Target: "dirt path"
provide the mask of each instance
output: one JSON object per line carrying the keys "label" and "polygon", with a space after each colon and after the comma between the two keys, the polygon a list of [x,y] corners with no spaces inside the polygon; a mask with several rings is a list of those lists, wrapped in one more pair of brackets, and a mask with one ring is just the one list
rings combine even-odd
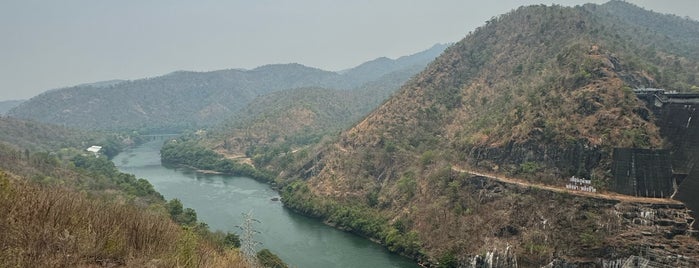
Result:
{"label": "dirt path", "polygon": [[251,158],[246,157],[244,154],[232,154],[225,150],[219,149],[220,150],[215,150],[216,153],[221,154],[224,158],[233,160],[238,162],[243,163],[250,165],[254,167],[254,165]]}
{"label": "dirt path", "polygon": [[452,170],[459,172],[488,178],[502,182],[511,184],[515,184],[524,187],[533,187],[539,189],[580,196],[626,202],[646,203],[657,204],[682,204],[682,202],[673,199],[657,198],[650,198],[630,196],[611,192],[599,192],[595,193],[589,192],[571,190],[566,188],[530,182],[524,180],[511,178],[470,170],[463,169],[456,166],[452,166]]}

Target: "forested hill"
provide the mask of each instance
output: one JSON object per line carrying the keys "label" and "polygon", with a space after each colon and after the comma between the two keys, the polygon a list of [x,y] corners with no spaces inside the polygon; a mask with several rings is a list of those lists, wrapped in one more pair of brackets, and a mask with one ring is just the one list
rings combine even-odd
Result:
{"label": "forested hill", "polygon": [[[378,79],[384,75],[414,67],[420,70],[424,68],[427,64],[433,60],[447,48],[448,44],[437,44],[429,49],[409,56],[404,56],[394,60],[384,57],[369,61],[351,69],[339,72],[348,80],[351,81],[372,81]],[[355,86],[359,86],[362,84],[355,84]]]}
{"label": "forested hill", "polygon": [[150,267],[173,267],[185,264],[189,267],[250,267],[235,248],[234,235],[209,231],[207,225],[197,221],[196,213],[192,209],[184,208],[178,200],[167,202],[145,179],[137,179],[134,175],[121,173],[106,156],[95,157],[84,150],[89,145],[103,145],[103,151],[107,151],[117,137],[82,131],[75,131],[62,127],[24,121],[12,118],[0,117],[0,216],[0,262],[2,267],[82,267],[105,266]]}
{"label": "forested hill", "polygon": [[17,106],[23,102],[25,100],[9,100],[7,101],[0,101],[0,115],[2,115],[4,114],[13,108]]}
{"label": "forested hill", "polygon": [[[288,169],[288,184],[282,191],[286,205],[383,242],[391,249],[426,260],[452,263],[453,267],[477,262],[471,257],[498,248],[509,259],[513,253],[520,264],[535,267],[547,265],[556,259],[579,264],[602,266],[600,261],[652,254],[655,261],[672,262],[667,256],[681,254],[691,259],[690,266],[699,264],[698,250],[670,249],[669,243],[696,244],[696,239],[687,237],[661,240],[663,250],[638,251],[659,240],[631,239],[625,236],[644,228],[618,216],[628,204],[614,206],[603,201],[518,186],[469,175],[463,170],[475,170],[563,188],[568,177],[575,176],[592,178],[595,187],[604,190],[610,177],[612,147],[663,148],[664,142],[649,112],[633,93],[632,88],[651,87],[682,91],[696,91],[699,87],[696,53],[699,44],[679,33],[693,33],[699,30],[699,23],[674,16],[653,13],[621,1],[613,1],[607,4],[570,7],[529,6],[495,17],[447,50],[383,104],[333,142],[296,157],[299,161]],[[662,27],[651,27],[639,20],[665,23]],[[657,227],[649,236],[663,239]]]}
{"label": "forested hill", "polygon": [[207,72],[194,72],[178,71],[159,77],[129,81],[114,81],[107,83],[95,83],[48,91],[23,103],[9,112],[10,116],[88,129],[160,131],[175,131],[213,125],[234,114],[257,96],[288,89],[303,87],[317,87],[350,90],[377,79],[386,74],[416,67],[423,67],[444,49],[444,45],[438,45],[429,50],[396,60],[382,60],[382,64],[361,65],[342,74],[304,66],[299,64],[279,64],[262,66],[252,70],[226,70]]}
{"label": "forested hill", "polygon": [[338,132],[349,127],[377,107],[403,84],[425,67],[417,65],[412,68],[408,68],[386,74],[353,90],[344,90],[317,88],[299,88],[272,93],[256,98],[232,118],[212,129],[200,142],[203,146],[223,154],[250,158],[257,167],[268,167],[276,171],[284,167],[275,164],[288,162],[291,151],[303,150],[325,137],[335,136]]}
{"label": "forested hill", "polygon": [[86,148],[92,145],[105,145],[107,135],[104,135],[92,132],[75,130],[64,127],[22,120],[13,118],[0,116],[0,144],[11,147],[18,150],[43,151],[57,151],[63,148]]}

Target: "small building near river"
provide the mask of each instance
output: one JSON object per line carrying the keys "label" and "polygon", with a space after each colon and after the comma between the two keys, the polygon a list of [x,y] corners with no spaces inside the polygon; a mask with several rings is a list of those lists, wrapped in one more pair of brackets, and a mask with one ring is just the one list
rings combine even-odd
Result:
{"label": "small building near river", "polygon": [[94,157],[99,157],[99,153],[102,148],[101,146],[92,146],[86,149],[86,150],[93,153],[96,156]]}

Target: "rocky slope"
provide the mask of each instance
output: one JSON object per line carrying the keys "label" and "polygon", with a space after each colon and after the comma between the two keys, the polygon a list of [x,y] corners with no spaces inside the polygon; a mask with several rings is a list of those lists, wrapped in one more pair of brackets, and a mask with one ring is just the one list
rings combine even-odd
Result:
{"label": "rocky slope", "polygon": [[[379,240],[391,249],[433,263],[454,263],[455,267],[468,266],[475,256],[494,248],[517,256],[520,266],[542,266],[552,262],[597,265],[641,255],[650,250],[663,257],[678,253],[691,260],[662,259],[663,264],[678,261],[697,263],[697,241],[686,232],[688,215],[683,205],[661,206],[609,201],[506,185],[457,173],[451,169],[454,165],[522,178],[534,182],[562,187],[570,176],[591,178],[595,187],[604,189],[609,182],[612,147],[659,148],[666,145],[643,103],[636,98],[631,89],[638,87],[657,87],[685,91],[695,89],[698,70],[695,55],[682,48],[698,46],[672,34],[663,34],[660,28],[646,29],[634,22],[640,18],[666,21],[677,31],[697,31],[699,23],[649,12],[619,0],[602,5],[589,5],[572,8],[538,6],[524,7],[495,18],[451,47],[386,102],[349,130],[342,132],[336,142],[319,147],[286,173],[291,181],[283,191],[288,206]],[[647,211],[661,216],[647,225],[626,214]],[[625,11],[622,16],[612,11],[620,9]],[[632,42],[640,37],[645,42]]]}

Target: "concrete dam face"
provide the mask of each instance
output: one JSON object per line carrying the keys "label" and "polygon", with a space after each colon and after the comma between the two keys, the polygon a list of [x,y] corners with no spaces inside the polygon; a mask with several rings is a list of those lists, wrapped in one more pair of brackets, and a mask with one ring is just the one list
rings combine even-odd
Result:
{"label": "concrete dam face", "polygon": [[613,161],[612,172],[614,179],[612,187],[616,192],[628,195],[649,197],[668,198],[674,193],[674,189],[673,174],[669,150],[661,150],[626,148],[615,148],[613,152]]}
{"label": "concrete dam face", "polygon": [[[674,198],[684,202],[696,214],[699,210],[699,94],[668,93],[659,89],[636,90],[637,96],[645,102],[654,115],[656,124],[660,129],[662,137],[670,144],[665,150],[657,150],[653,153],[636,149],[621,149],[619,158],[621,162],[617,163],[616,149],[614,159],[614,167],[620,165],[619,178],[615,172],[615,182],[620,187],[614,190],[631,195],[631,190],[653,193],[662,190],[665,195],[669,176],[670,183],[678,189]],[[643,176],[624,176],[628,173],[636,172]],[[649,174],[651,178],[648,187],[642,183],[649,182],[647,177],[642,177]],[[629,153],[629,151],[639,152],[640,154]],[[636,184],[629,182],[635,180]],[[637,167],[641,164],[645,167]],[[670,170],[668,175],[668,166]]]}
{"label": "concrete dam face", "polygon": [[696,164],[699,160],[699,121],[699,104],[671,104],[664,108],[661,115],[658,119],[658,124],[661,129],[661,134],[671,143],[670,147],[673,171],[680,180],[677,182],[678,186],[678,191],[675,198],[685,202],[692,211],[699,212],[699,165]]}

